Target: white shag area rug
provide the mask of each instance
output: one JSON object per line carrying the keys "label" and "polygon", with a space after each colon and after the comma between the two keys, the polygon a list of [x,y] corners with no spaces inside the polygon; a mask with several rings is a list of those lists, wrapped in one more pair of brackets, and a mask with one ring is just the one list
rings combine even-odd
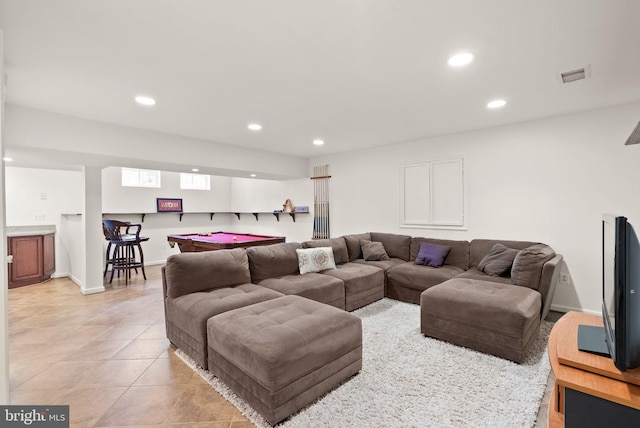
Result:
{"label": "white shag area rug", "polygon": [[[353,312],[363,320],[363,367],[360,373],[278,425],[282,427],[428,427],[533,427],[544,394],[550,369],[546,349],[552,323],[543,321],[539,336],[525,362],[520,364],[426,337],[420,333],[420,306],[386,298]],[[178,355],[258,427],[271,427],[263,418],[217,378],[197,365],[181,351],[177,350]]]}

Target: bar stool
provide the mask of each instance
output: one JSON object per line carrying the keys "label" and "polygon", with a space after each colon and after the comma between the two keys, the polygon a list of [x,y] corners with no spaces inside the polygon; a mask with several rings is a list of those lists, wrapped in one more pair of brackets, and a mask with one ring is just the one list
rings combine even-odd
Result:
{"label": "bar stool", "polygon": [[[111,283],[115,272],[118,271],[118,278],[120,275],[120,270],[124,272],[126,285],[131,277],[131,270],[133,269],[137,272],[137,268],[141,268],[144,279],[146,280],[146,274],[144,268],[144,257],[141,242],[149,241],[149,237],[140,236],[141,224],[133,224],[126,222],[122,222],[115,220],[103,220],[103,231],[109,243],[107,247],[107,259],[105,267],[105,276],[109,264],[112,266],[111,271],[111,275],[109,283]],[[139,260],[137,260],[136,253],[136,247],[138,250]],[[109,252],[113,246],[110,258],[109,260]]]}

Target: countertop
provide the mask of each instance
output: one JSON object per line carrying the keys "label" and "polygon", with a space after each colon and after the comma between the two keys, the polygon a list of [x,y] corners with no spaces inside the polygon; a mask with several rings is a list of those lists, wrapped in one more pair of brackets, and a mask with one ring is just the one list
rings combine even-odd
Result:
{"label": "countertop", "polygon": [[32,226],[6,226],[6,233],[7,237],[30,236],[51,234],[56,232],[56,225],[36,225]]}

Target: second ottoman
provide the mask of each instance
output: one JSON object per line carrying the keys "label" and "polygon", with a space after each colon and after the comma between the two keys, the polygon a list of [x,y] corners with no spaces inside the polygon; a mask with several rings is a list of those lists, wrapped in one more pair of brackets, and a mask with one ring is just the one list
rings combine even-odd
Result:
{"label": "second ottoman", "polygon": [[274,424],[293,414],[358,372],[362,366],[362,328],[360,318],[342,310],[298,296],[289,295],[230,311],[210,318],[207,324],[209,369],[265,418],[269,423]]}

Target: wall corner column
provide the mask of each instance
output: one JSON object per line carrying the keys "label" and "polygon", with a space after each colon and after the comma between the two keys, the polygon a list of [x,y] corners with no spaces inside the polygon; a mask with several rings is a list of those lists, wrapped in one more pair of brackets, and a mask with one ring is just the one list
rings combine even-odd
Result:
{"label": "wall corner column", "polygon": [[85,267],[84,273],[80,286],[82,294],[92,294],[105,291],[103,283],[103,246],[104,236],[102,230],[102,172],[101,168],[84,166],[83,170],[84,188],[84,203],[82,221],[83,263]]}

